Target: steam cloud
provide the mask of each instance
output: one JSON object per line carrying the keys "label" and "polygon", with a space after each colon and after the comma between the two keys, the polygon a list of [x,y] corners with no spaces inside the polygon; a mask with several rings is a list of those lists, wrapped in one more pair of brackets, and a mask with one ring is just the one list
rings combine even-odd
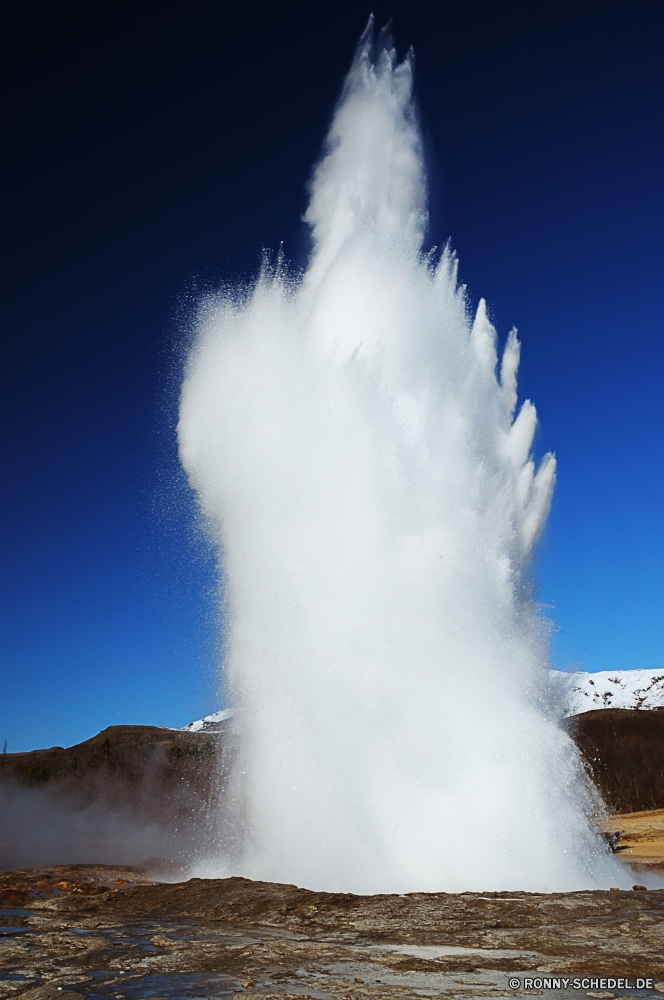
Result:
{"label": "steam cloud", "polygon": [[516,411],[520,345],[513,330],[498,365],[495,333],[482,300],[472,322],[452,251],[423,255],[427,196],[410,56],[400,65],[386,33],[374,44],[371,22],[360,43],[310,186],[311,261],[304,276],[291,278],[281,260],[247,288],[228,290],[203,301],[182,389],[178,435],[182,460],[221,555],[228,636],[224,678],[237,713],[238,755],[221,825],[221,846],[205,871],[290,882],[318,889],[364,892],[484,889],[563,890],[626,881],[588,827],[592,800],[574,748],[547,706],[547,638],[528,588],[528,562],[550,507],[556,460],[548,454],[536,469],[531,453],[537,411],[528,400]]}
{"label": "steam cloud", "polygon": [[54,786],[31,788],[6,778],[0,779],[0,871],[36,866],[71,864],[103,864],[142,865],[156,877],[168,882],[182,875],[191,865],[191,858],[206,847],[200,845],[206,833],[205,818],[197,801],[186,802],[186,790],[177,806],[198,808],[197,823],[193,824],[176,815],[176,808],[156,795],[151,774],[147,774],[143,783],[135,789],[106,775],[98,775],[74,784],[62,780]]}

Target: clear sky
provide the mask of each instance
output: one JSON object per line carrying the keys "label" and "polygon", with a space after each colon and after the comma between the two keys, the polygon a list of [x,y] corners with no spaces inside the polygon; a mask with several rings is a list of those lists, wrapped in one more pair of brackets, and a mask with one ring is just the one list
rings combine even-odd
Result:
{"label": "clear sky", "polygon": [[[216,708],[214,563],[193,528],[193,506],[177,464],[174,436],[178,383],[196,289],[255,273],[262,247],[279,247],[299,266],[306,260],[305,185],[370,7],[357,3],[214,4],[9,3],[4,16],[5,157],[3,163],[2,371],[3,441],[0,643],[0,735],[11,751],[78,742],[117,722],[180,726]],[[432,188],[431,244],[451,238],[472,303],[485,296],[502,341],[516,324],[523,346],[519,396],[533,398],[540,416],[538,452],[556,451],[559,483],[535,570],[553,627],[552,662],[591,670],[664,667],[663,421],[664,201],[664,10],[655,2],[504,2],[397,0],[372,5],[379,25],[391,18],[399,52],[415,47],[419,98],[429,147]]]}

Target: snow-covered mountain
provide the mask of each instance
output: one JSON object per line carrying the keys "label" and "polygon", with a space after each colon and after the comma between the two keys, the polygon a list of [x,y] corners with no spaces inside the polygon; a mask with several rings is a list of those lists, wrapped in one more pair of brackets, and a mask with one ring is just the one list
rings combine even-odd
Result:
{"label": "snow-covered mountain", "polygon": [[551,671],[552,688],[564,707],[566,715],[573,715],[596,709],[613,708],[636,709],[653,709],[664,707],[664,670],[633,669],[633,670],[567,673],[560,671]]}
{"label": "snow-covered mountain", "polygon": [[198,720],[192,722],[182,727],[181,731],[194,732],[218,732],[222,729],[222,724],[233,715],[233,709],[224,709]]}
{"label": "snow-covered mountain", "polygon": [[[580,671],[571,673],[555,670],[549,671],[553,698],[562,707],[564,715],[570,716],[596,709],[615,708],[651,710],[664,707],[664,670],[633,669],[618,671],[604,671],[593,673]],[[233,709],[224,709],[182,727],[182,731],[193,732],[220,732],[225,721],[233,716]]]}

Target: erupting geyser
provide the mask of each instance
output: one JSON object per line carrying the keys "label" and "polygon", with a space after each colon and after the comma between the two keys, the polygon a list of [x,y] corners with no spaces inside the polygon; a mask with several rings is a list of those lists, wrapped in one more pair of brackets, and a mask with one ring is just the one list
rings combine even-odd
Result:
{"label": "erupting geyser", "polygon": [[253,285],[204,300],[182,390],[179,427],[180,454],[222,559],[227,630],[226,686],[237,713],[238,754],[224,812],[218,871],[317,888],[361,892],[485,889],[572,889],[616,879],[617,864],[604,853],[588,827],[589,796],[573,746],[547,708],[547,632],[528,593],[528,561],[549,510],[556,460],[548,454],[536,469],[531,452],[537,412],[527,400],[516,413],[519,342],[511,332],[497,370],[496,336],[482,301],[473,320],[449,249],[438,259],[421,251],[426,221],[426,186],[409,58],[398,65],[389,37],[382,34],[374,47],[371,24],[362,38],[311,183],[307,219],[314,247],[306,274],[293,279],[281,262],[266,267]]}

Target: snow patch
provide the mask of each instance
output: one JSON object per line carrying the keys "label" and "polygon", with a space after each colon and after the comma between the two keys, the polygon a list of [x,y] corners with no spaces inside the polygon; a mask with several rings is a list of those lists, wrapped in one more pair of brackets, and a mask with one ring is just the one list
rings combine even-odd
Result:
{"label": "snow patch", "polygon": [[232,708],[227,708],[214,713],[203,718],[192,722],[182,727],[181,731],[192,732],[218,731],[221,727],[221,723],[233,716],[234,712]]}
{"label": "snow patch", "polygon": [[610,708],[651,710],[664,707],[664,669],[657,670],[647,669],[633,669],[631,670],[607,671],[592,673],[581,671],[570,673],[555,670],[551,670],[551,682],[555,694],[564,707],[564,714],[569,716],[593,710]]}
{"label": "snow patch", "polygon": [[[550,670],[550,681],[554,700],[560,705],[566,717],[593,710],[609,708],[650,710],[664,708],[664,668],[659,670],[643,669],[590,672],[566,672],[558,670]],[[183,726],[180,731],[191,732],[206,732],[219,731],[225,721],[233,717],[234,709],[226,708]]]}

